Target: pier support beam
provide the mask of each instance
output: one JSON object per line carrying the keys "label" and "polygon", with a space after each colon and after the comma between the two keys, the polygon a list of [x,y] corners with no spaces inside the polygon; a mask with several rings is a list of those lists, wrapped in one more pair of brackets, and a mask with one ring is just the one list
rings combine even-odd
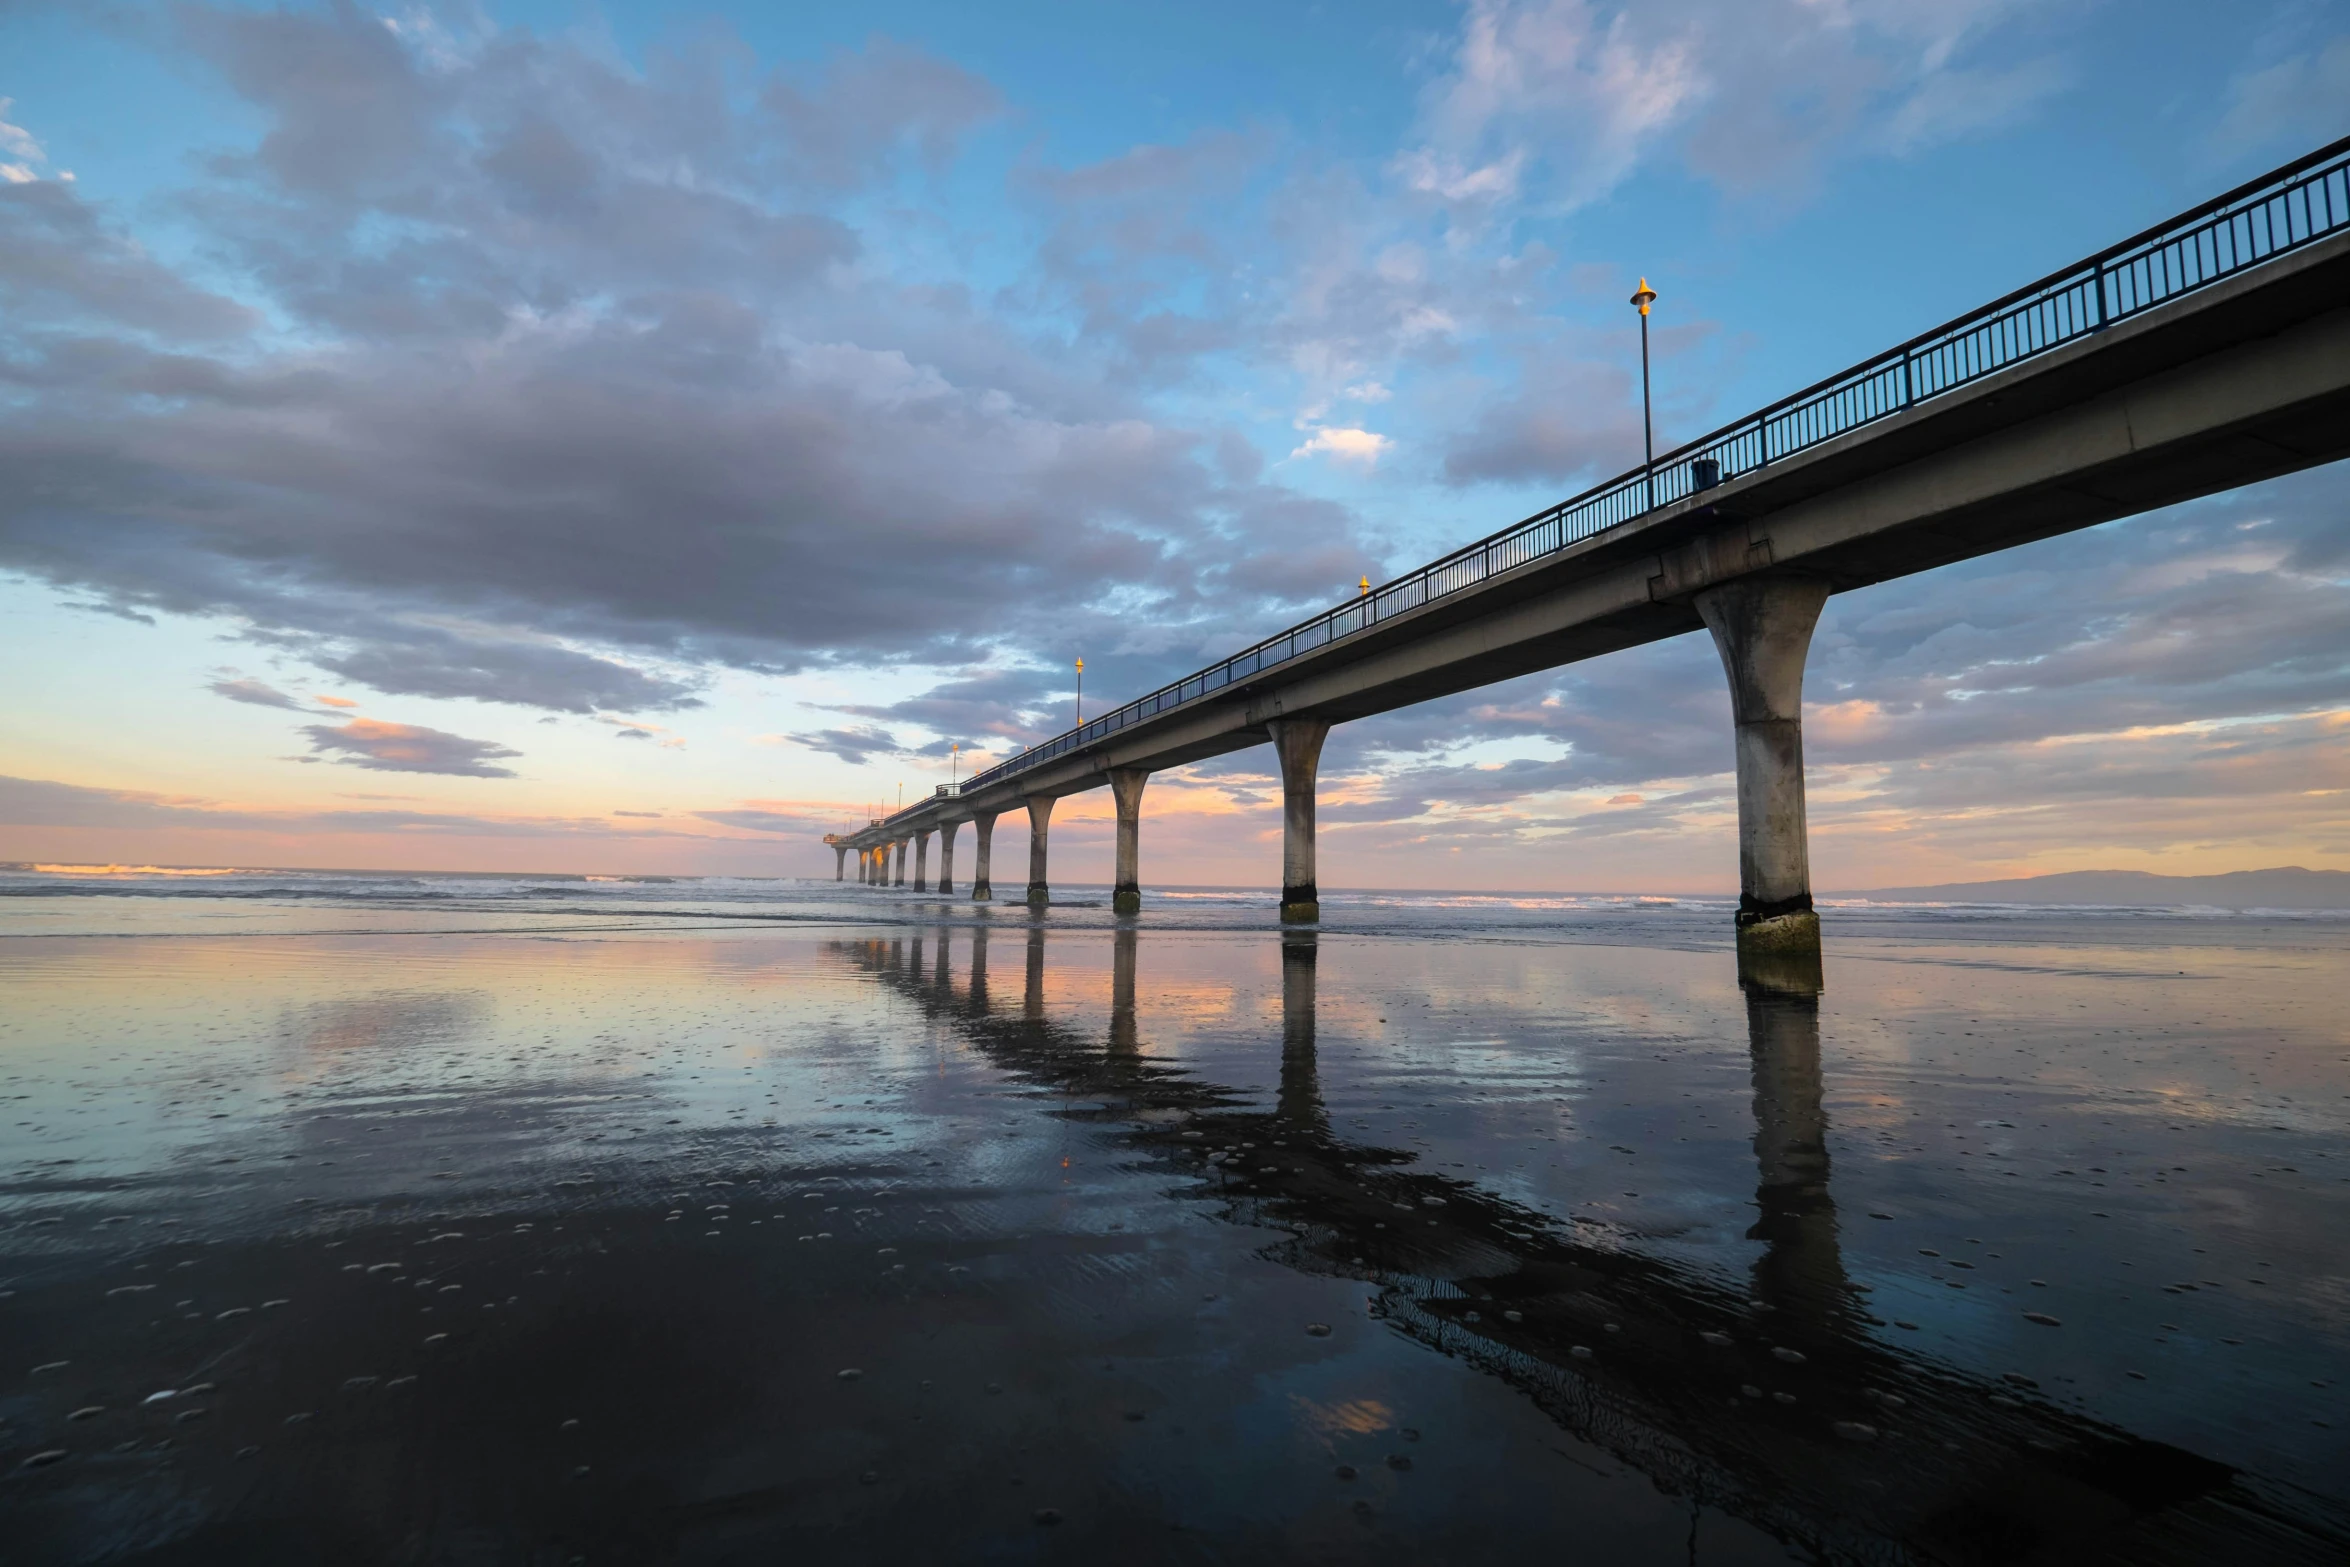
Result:
{"label": "pier support beam", "polygon": [[915,850],[914,861],[914,890],[919,893],[928,891],[927,868],[928,851],[931,832],[927,829],[917,831],[914,835]]}
{"label": "pier support beam", "polygon": [[836,844],[836,882],[841,882],[845,880],[845,861],[850,846],[843,844]]}
{"label": "pier support beam", "polygon": [[1047,856],[1050,818],[1056,801],[1056,797],[1030,797],[1026,801],[1030,821],[1029,876],[1026,891],[1026,901],[1033,907],[1042,907],[1050,903],[1047,875]]}
{"label": "pier support beam", "polygon": [[1116,867],[1113,900],[1113,911],[1119,915],[1136,915],[1140,910],[1138,829],[1141,798],[1149,776],[1145,770],[1110,770],[1108,777],[1116,808]]}
{"label": "pier support beam", "polygon": [[1331,725],[1327,720],[1281,718],[1267,724],[1282,771],[1284,802],[1283,890],[1279,917],[1286,922],[1316,922],[1319,918],[1315,844],[1315,794],[1319,756]]}
{"label": "pier support beam", "polygon": [[906,884],[907,839],[899,839],[894,846],[895,872],[891,885],[901,888]]}
{"label": "pier support beam", "polygon": [[990,877],[993,830],[997,819],[996,813],[979,814],[974,818],[975,838],[975,868],[972,886],[972,900],[976,902],[988,902],[992,900]]}
{"label": "pier support beam", "polygon": [[859,867],[859,884],[868,884],[871,877],[871,851],[869,847],[860,847],[858,851]]}
{"label": "pier support beam", "polygon": [[939,830],[940,846],[940,859],[938,881],[935,891],[942,897],[952,895],[952,864],[955,838],[961,823],[955,820],[941,822]]}
{"label": "pier support beam", "polygon": [[1736,928],[1742,972],[1808,973],[1814,989],[1820,962],[1819,928],[1810,889],[1801,724],[1802,678],[1810,638],[1830,589],[1826,580],[1797,576],[1753,576],[1700,591],[1693,601],[1712,634],[1730,683],[1735,727],[1740,840],[1741,899]]}

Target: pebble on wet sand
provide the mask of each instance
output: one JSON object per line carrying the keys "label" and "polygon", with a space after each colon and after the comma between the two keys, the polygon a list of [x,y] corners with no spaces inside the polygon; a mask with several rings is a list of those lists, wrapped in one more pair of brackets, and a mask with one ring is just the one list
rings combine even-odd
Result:
{"label": "pebble on wet sand", "polygon": [[1046,1507],[1037,1509],[1032,1516],[1035,1523],[1039,1525],[1058,1525],[1062,1520],[1062,1514],[1055,1508]]}
{"label": "pebble on wet sand", "polygon": [[836,1373],[836,1379],[843,1381],[852,1381],[860,1379],[863,1374],[860,1368],[844,1368]]}
{"label": "pebble on wet sand", "polygon": [[2035,1311],[2028,1311],[2023,1313],[2025,1320],[2041,1325],[2051,1327],[2058,1327],[2062,1325],[2060,1319],[2048,1314]]}
{"label": "pebble on wet sand", "polygon": [[37,1452],[23,1460],[22,1467],[31,1468],[44,1467],[57,1462],[68,1456],[67,1449],[50,1449]]}
{"label": "pebble on wet sand", "polygon": [[1328,1337],[1332,1330],[1328,1323],[1309,1323],[1305,1330],[1309,1336],[1320,1337]]}

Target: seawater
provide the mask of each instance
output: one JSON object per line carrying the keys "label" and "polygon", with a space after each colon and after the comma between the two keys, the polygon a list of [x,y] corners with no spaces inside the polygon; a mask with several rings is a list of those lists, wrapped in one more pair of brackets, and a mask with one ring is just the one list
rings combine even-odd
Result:
{"label": "seawater", "polygon": [[1721,900],[1329,894],[1319,932],[1282,931],[1266,893],[1162,892],[1121,923],[1102,889],[1061,889],[1047,912],[818,882],[177,872],[0,873],[0,1542],[8,1562],[860,1561],[2322,1562],[2350,1550],[2350,1033],[2343,915],[1830,905],[1821,995],[1740,991]]}

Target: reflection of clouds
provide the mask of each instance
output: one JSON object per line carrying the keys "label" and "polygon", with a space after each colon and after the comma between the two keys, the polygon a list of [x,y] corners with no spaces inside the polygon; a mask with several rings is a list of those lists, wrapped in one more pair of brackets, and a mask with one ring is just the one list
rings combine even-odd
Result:
{"label": "reflection of clouds", "polygon": [[288,1011],[280,1022],[280,1035],[306,1051],[331,1054],[413,1048],[454,1043],[482,1033],[496,1010],[489,995],[475,991],[383,991],[366,995],[323,999]]}

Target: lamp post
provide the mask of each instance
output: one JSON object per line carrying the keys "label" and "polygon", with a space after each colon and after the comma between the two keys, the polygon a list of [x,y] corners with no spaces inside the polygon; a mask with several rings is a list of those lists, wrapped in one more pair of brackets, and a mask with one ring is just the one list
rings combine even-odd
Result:
{"label": "lamp post", "polygon": [[1644,469],[1647,507],[1652,510],[1655,505],[1653,462],[1653,433],[1650,392],[1649,345],[1648,323],[1651,305],[1658,296],[1642,276],[1638,288],[1628,301],[1637,307],[1640,319],[1644,437]]}
{"label": "lamp post", "polygon": [[951,782],[959,786],[959,741],[951,746],[951,770],[950,774]]}
{"label": "lamp post", "polygon": [[1082,677],[1084,669],[1084,662],[1081,656],[1075,660],[1076,684],[1076,719],[1078,727],[1082,728]]}

